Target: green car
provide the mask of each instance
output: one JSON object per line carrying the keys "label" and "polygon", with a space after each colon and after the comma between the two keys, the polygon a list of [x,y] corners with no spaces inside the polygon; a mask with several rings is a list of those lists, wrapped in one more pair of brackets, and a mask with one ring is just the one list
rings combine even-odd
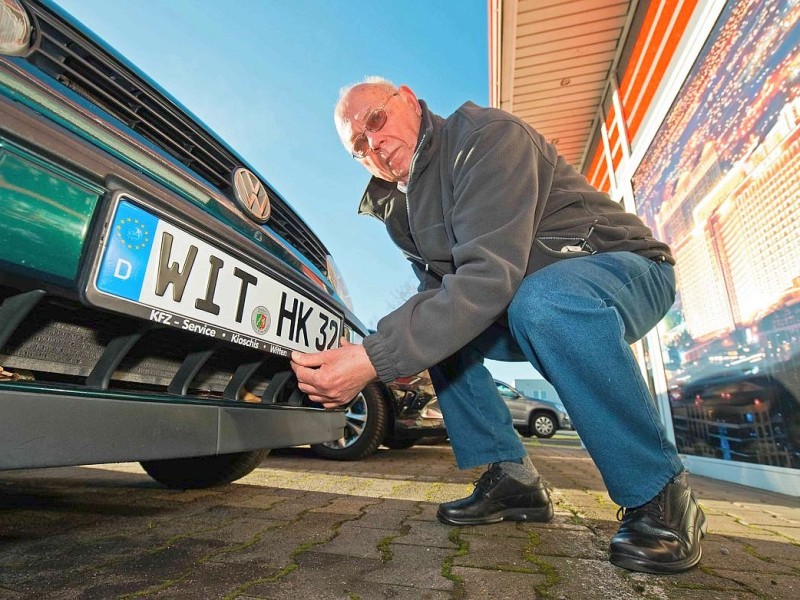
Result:
{"label": "green car", "polygon": [[199,120],[111,48],[52,3],[38,0],[0,0],[0,207],[0,353],[0,470],[139,460],[150,475],[170,487],[200,487],[233,481],[254,469],[269,448],[330,442],[342,436],[345,412],[317,409],[297,388],[289,363],[289,353],[337,347],[342,335],[356,340],[366,329],[352,313],[344,286],[323,243],[268,182]]}

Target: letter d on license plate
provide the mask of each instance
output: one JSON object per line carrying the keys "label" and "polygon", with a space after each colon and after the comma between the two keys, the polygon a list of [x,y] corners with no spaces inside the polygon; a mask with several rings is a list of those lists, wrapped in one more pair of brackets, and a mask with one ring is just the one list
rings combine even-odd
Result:
{"label": "letter d on license plate", "polygon": [[164,219],[154,215],[128,199],[121,199],[108,226],[107,234],[87,290],[87,298],[92,304],[189,331],[285,356],[291,350],[318,351],[338,346],[342,330],[342,318],[309,297]]}

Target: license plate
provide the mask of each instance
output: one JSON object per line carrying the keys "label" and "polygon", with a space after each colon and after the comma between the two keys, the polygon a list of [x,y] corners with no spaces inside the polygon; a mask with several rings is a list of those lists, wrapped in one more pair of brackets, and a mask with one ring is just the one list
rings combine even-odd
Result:
{"label": "license plate", "polygon": [[198,334],[285,356],[292,350],[311,352],[337,347],[342,333],[342,318],[308,297],[168,221],[122,197],[109,224],[101,252],[87,291],[87,298],[93,304]]}

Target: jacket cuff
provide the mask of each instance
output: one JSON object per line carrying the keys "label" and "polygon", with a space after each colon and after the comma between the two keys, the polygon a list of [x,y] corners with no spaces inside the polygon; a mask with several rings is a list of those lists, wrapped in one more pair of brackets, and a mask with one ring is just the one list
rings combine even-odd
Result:
{"label": "jacket cuff", "polygon": [[401,376],[389,356],[380,338],[380,334],[371,334],[364,338],[363,342],[363,346],[380,380],[386,383],[390,382]]}

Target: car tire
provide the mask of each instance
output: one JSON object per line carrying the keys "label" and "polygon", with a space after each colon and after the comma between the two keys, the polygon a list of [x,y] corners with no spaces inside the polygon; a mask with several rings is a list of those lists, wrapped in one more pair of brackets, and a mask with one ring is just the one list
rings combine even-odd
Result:
{"label": "car tire", "polygon": [[550,438],[554,435],[558,428],[555,418],[551,413],[541,412],[534,412],[530,419],[529,429],[537,438]]}
{"label": "car tire", "polygon": [[524,426],[515,426],[516,431],[518,432],[520,436],[527,438],[533,437],[532,420],[531,420],[528,425]]}
{"label": "car tire", "polygon": [[383,445],[390,449],[395,450],[400,450],[409,448],[415,445],[417,441],[416,439],[390,439],[392,440],[386,439],[388,440],[384,440]]}
{"label": "car tire", "polygon": [[317,455],[323,458],[335,460],[350,461],[360,460],[373,454],[386,438],[389,412],[386,399],[377,384],[370,384],[348,405],[345,414],[346,422],[343,436],[337,440],[319,444],[314,444],[310,447]]}
{"label": "car tire", "polygon": [[152,478],[169,488],[182,489],[193,489],[211,487],[230,483],[243,477],[253,471],[268,454],[270,450],[258,450],[216,455],[171,459],[140,461],[141,466]]}

